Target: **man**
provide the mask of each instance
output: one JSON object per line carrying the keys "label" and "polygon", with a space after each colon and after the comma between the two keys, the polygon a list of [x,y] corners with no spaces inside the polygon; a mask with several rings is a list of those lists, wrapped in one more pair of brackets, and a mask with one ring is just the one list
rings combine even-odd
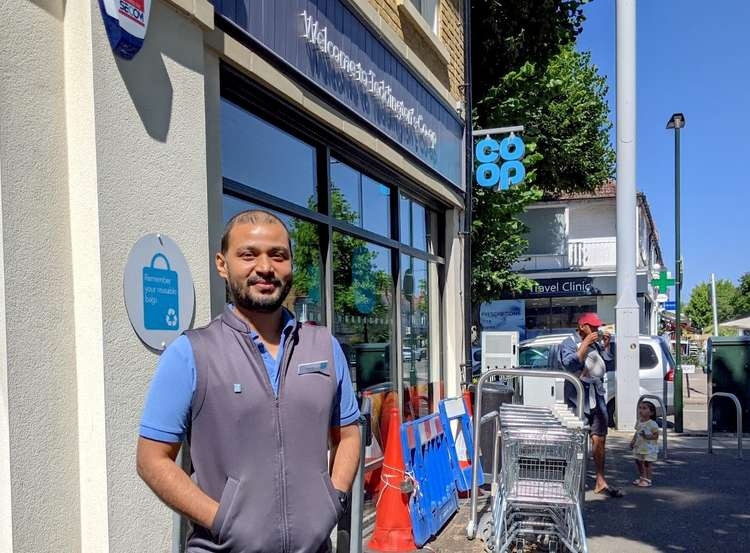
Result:
{"label": "man", "polygon": [[[609,486],[604,475],[605,465],[605,446],[609,423],[604,382],[606,371],[605,361],[613,360],[610,350],[610,335],[604,332],[599,342],[599,328],[603,323],[595,313],[585,313],[580,316],[576,335],[567,338],[560,344],[560,360],[564,369],[576,375],[581,381],[584,391],[584,410],[591,430],[592,450],[596,472],[595,492],[613,497],[622,497],[622,493],[619,489]],[[566,383],[565,398],[569,405],[576,407],[575,391],[572,385]]]}
{"label": "man", "polygon": [[[301,324],[281,306],[292,286],[292,255],[288,230],[279,218],[259,209],[241,212],[228,222],[215,261],[219,275],[226,281],[233,303],[226,306],[224,313],[202,328],[189,331],[175,340],[162,354],[145,403],[137,454],[138,473],[162,501],[194,523],[186,548],[187,553],[326,552],[330,550],[329,534],[346,508],[346,498],[358,466],[359,449],[358,410],[342,349],[325,327]],[[182,439],[187,435],[194,472],[191,479],[175,462]],[[329,438],[331,443],[330,477],[326,460]]]}

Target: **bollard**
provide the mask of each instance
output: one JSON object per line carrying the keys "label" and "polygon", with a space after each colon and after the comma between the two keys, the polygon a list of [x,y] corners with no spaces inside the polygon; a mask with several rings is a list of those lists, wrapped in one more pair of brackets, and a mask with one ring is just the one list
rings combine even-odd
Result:
{"label": "bollard", "polygon": [[743,430],[742,415],[742,408],[738,399],[734,394],[722,392],[716,392],[710,395],[708,406],[707,422],[708,440],[708,453],[713,454],[712,441],[712,436],[713,432],[712,427],[712,418],[713,400],[717,397],[725,397],[731,399],[735,405],[736,409],[737,453],[737,458],[741,460],[743,459],[742,447],[742,434]]}

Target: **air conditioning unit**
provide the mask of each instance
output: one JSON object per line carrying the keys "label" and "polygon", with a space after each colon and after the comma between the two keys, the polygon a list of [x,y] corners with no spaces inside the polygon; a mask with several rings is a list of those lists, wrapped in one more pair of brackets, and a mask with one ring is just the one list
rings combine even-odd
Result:
{"label": "air conditioning unit", "polygon": [[482,346],[481,363],[481,373],[483,374],[490,370],[505,368],[514,368],[518,367],[518,353],[519,333],[516,331],[483,331],[481,337]]}

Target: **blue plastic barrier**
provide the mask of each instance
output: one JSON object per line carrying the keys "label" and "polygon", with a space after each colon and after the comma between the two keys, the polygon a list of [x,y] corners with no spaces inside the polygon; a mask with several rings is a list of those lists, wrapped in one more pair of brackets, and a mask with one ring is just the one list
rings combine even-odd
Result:
{"label": "blue plastic barrier", "polygon": [[458,509],[458,497],[454,479],[450,464],[447,437],[440,419],[439,414],[435,413],[413,421],[406,422],[401,425],[402,448],[406,474],[413,480],[414,490],[409,499],[409,510],[412,523],[415,543],[420,547],[439,531],[448,520]]}
{"label": "blue plastic barrier", "polygon": [[[471,488],[472,469],[471,462],[473,458],[474,445],[473,430],[470,417],[466,410],[466,405],[462,397],[443,399],[439,404],[439,412],[442,424],[446,431],[446,435],[449,448],[451,466],[457,488],[460,492],[468,492]],[[465,445],[466,453],[462,459],[457,451],[456,442],[460,432]],[[478,485],[484,484],[484,474],[480,460],[478,474]],[[450,423],[454,420],[458,420],[456,435],[452,432]],[[462,469],[461,462],[466,465]]]}

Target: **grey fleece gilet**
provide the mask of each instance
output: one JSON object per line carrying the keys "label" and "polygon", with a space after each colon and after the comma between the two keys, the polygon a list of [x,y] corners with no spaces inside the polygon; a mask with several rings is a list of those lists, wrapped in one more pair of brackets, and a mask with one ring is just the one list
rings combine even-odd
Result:
{"label": "grey fleece gilet", "polygon": [[194,471],[193,478],[202,491],[220,503],[213,527],[208,529],[195,525],[187,543],[187,553],[314,553],[324,548],[342,509],[327,470],[328,433],[337,387],[330,332],[324,327],[297,324],[287,339],[279,366],[280,380],[278,398],[274,395],[266,368],[257,347],[252,341],[249,327],[227,306],[223,314],[205,327],[187,332],[195,357],[197,376],[196,391],[193,398],[190,450]]}

